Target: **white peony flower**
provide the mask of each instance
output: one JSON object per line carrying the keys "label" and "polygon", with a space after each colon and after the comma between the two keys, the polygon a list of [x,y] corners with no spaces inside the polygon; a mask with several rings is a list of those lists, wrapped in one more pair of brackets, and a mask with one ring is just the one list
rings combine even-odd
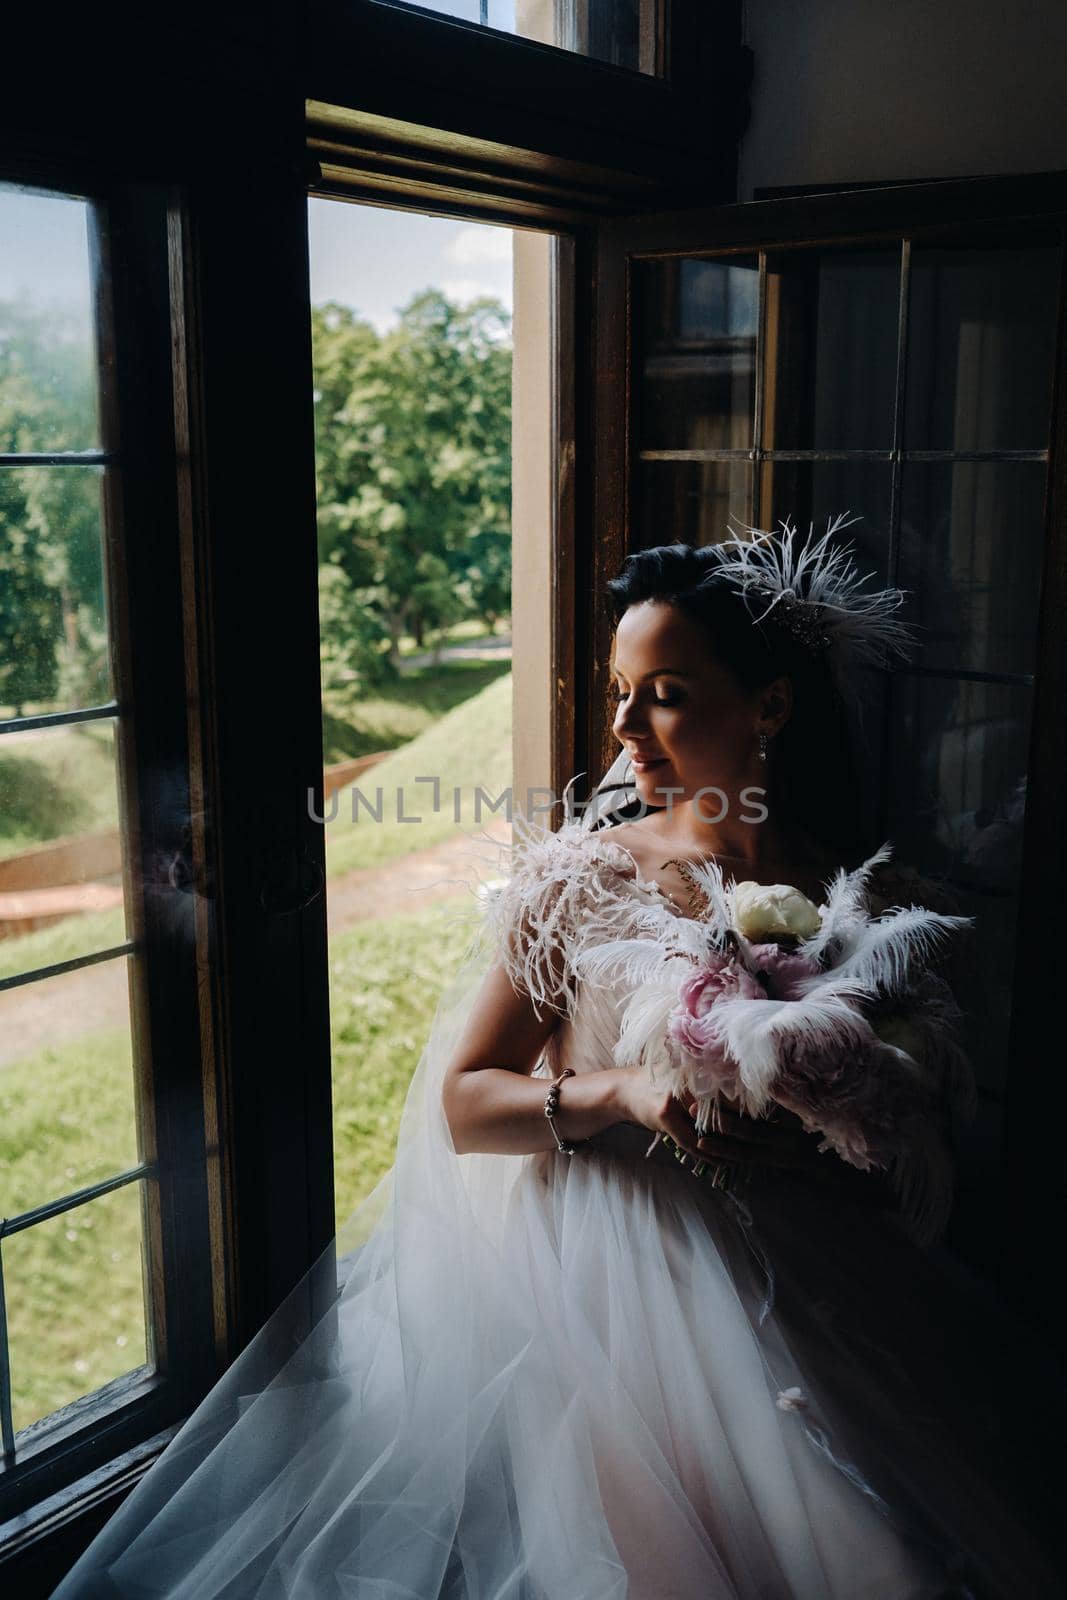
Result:
{"label": "white peony flower", "polygon": [[746,938],[756,941],[785,936],[808,937],[820,930],[821,918],[818,908],[802,893],[793,886],[785,884],[763,885],[750,880],[737,883],[732,892],[734,926]]}

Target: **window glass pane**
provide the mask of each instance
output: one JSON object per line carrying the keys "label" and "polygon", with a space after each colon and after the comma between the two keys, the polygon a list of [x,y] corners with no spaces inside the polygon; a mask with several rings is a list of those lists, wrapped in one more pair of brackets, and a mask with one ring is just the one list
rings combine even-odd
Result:
{"label": "window glass pane", "polygon": [[895,681],[891,730],[890,801],[894,834],[920,870],[951,874],[954,880],[987,892],[1004,892],[1015,883],[1020,861],[1032,692],[1029,686],[908,674],[900,674]]}
{"label": "window glass pane", "polygon": [[8,976],[113,946],[126,938],[116,771],[115,730],[112,718],[51,728],[16,730],[0,735],[0,976]]}
{"label": "window glass pane", "polygon": [[909,591],[909,617],[922,629],[914,661],[941,668],[1005,672],[1033,672],[1044,543],[1044,462],[908,462],[903,468],[899,583]]}
{"label": "window glass pane", "polygon": [[11,1217],[135,1166],[139,1160],[129,1012],[127,958],[118,958],[0,992],[0,1214]]}
{"label": "window glass pane", "polygon": [[104,587],[101,496],[103,469],[86,466],[13,467],[0,464],[0,719],[101,704],[111,696],[111,686]]}
{"label": "window glass pane", "polygon": [[768,256],[766,293],[763,446],[769,449],[889,450],[892,446],[899,310],[900,250],[895,247],[886,249],[822,252],[799,250]]}
{"label": "window glass pane", "polygon": [[557,0],[422,0],[418,8],[556,46],[578,54],[634,70],[656,72],[656,64],[642,53],[643,23],[645,38],[654,38],[660,0],[569,0],[562,5]]}
{"label": "window glass pane", "polygon": [[1003,1083],[1010,1018],[1018,886],[1025,815],[1026,775],[1032,692],[1029,687],[905,674],[896,678],[891,701],[888,833],[894,841],[896,858],[947,879],[961,900],[963,913],[977,915],[973,954],[959,999],[968,1015],[969,1040],[980,1079],[988,1088]]}
{"label": "window glass pane", "polygon": [[830,520],[848,512],[860,519],[840,531],[837,541],[852,545],[857,569],[871,575],[870,589],[883,586],[888,582],[887,570],[890,525],[891,469],[887,462],[862,460],[847,460],[764,463],[764,490],[760,521],[762,527],[774,527],[787,518],[795,523],[803,536],[812,524],[817,536],[825,530]]}
{"label": "window glass pane", "polygon": [[751,526],[753,468],[748,461],[718,461],[693,462],[655,461],[638,463],[633,525],[635,549],[680,541],[694,546],[719,542],[738,531],[731,521]]}
{"label": "window glass pane", "polygon": [[749,449],[753,442],[754,384],[757,327],[758,273],[756,260],[684,259],[637,261],[633,264],[635,305],[635,368],[639,375],[637,399],[638,448],[643,449]]}
{"label": "window glass pane", "polygon": [[3,1242],[14,1425],[21,1430],[148,1361],[145,1284],[142,1262],[142,1182],[134,1182],[6,1238]]}
{"label": "window glass pane", "polygon": [[975,917],[975,935],[969,946],[968,960],[955,965],[953,991],[964,1012],[963,1043],[973,1064],[979,1089],[992,1094],[1004,1094],[1007,1083],[1018,924],[1019,897],[1015,892],[994,895],[952,885],[962,914]]}
{"label": "window glass pane", "polygon": [[88,233],[89,208],[86,202],[62,196],[28,194],[8,185],[0,185],[0,455],[85,450],[99,446],[95,345]]}
{"label": "window glass pane", "polygon": [[856,792],[856,815],[861,819],[866,836],[879,845],[882,841],[880,833],[883,799],[886,785],[884,733],[890,684],[889,674],[878,668],[857,666],[853,676],[852,695],[846,699],[846,716],[853,754],[853,776]]}
{"label": "window glass pane", "polygon": [[1043,449],[1047,447],[1056,331],[1061,249],[1056,243],[913,250],[909,313],[905,441],[908,448],[959,450]]}

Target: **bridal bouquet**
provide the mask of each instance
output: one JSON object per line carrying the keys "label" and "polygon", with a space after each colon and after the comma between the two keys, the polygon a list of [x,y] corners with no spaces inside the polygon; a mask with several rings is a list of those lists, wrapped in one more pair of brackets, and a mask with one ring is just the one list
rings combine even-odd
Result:
{"label": "bridal bouquet", "polygon": [[720,1131],[722,1104],[758,1118],[777,1105],[796,1115],[807,1131],[822,1134],[819,1152],[831,1150],[855,1168],[887,1170],[912,1221],[940,1226],[951,1197],[951,1176],[931,1118],[943,1090],[965,1103],[973,1093],[969,1064],[955,1033],[961,1015],[947,984],[928,964],[938,941],[974,920],[911,905],[871,915],[868,882],[872,869],[891,855],[887,844],[855,870],[837,872],[818,907],[792,885],[727,881],[715,863],[690,866],[691,877],[707,898],[708,910],[700,921],[672,917],[667,939],[612,940],[582,952],[581,969],[587,975],[615,973],[623,966],[635,989],[624,1007],[615,1064],[638,1067],[696,1105],[697,1132]]}

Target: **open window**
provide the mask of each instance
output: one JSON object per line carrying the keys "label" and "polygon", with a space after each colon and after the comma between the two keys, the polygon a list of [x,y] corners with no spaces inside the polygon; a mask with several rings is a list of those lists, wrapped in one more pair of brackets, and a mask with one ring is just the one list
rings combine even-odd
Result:
{"label": "open window", "polygon": [[211,994],[206,982],[210,897],[202,804],[193,797],[204,770],[192,750],[185,683],[189,588],[184,584],[172,366],[167,203],[155,191],[64,189],[60,173],[53,188],[0,187],[0,224],[8,241],[8,275],[22,274],[0,307],[0,1037],[3,1041],[0,1185],[0,1494],[6,1518],[39,1504],[77,1475],[140,1448],[185,1415],[221,1364],[226,1324],[216,1313],[214,1275],[222,1270],[211,1225],[212,1119],[200,1071],[211,1059]]}

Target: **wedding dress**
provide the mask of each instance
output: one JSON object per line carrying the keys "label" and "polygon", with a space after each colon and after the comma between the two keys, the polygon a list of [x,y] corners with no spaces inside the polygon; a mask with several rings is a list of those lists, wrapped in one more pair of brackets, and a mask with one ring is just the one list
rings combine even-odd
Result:
{"label": "wedding dress", "polygon": [[896,1213],[845,1186],[800,1172],[750,1167],[746,1185],[725,1192],[658,1151],[645,1160],[649,1131],[622,1123],[572,1153],[455,1155],[441,1105],[441,1082],[488,964],[499,953],[516,979],[562,1013],[534,1073],[595,1072],[611,1064],[624,988],[576,980],[579,951],[606,937],[657,937],[680,913],[621,845],[571,819],[556,832],[529,826],[507,878],[479,902],[460,974],[445,993],[405,1102],[396,1162],[302,1283],[217,1384],[55,1592],[54,1600],[115,1596],[177,1600],[861,1600],[1051,1600],[1059,1592],[1050,1533],[1059,1514],[1044,1452],[1062,1439],[1062,1380],[1043,1346],[945,1252],[917,1246]]}

